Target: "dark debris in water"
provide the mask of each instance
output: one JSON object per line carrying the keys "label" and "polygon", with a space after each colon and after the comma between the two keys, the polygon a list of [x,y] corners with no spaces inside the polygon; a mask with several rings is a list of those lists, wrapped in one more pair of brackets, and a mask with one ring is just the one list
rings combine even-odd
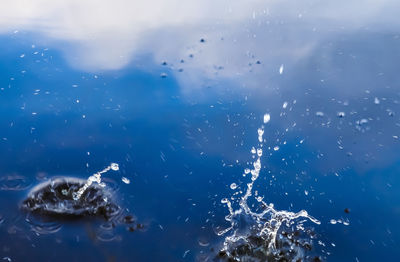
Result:
{"label": "dark debris in water", "polygon": [[108,220],[117,215],[121,209],[118,204],[115,203],[112,193],[105,188],[93,184],[84,192],[79,200],[73,200],[73,193],[76,192],[85,184],[86,180],[75,178],[63,177],[54,179],[44,182],[33,188],[21,205],[21,208],[29,212],[43,216],[52,217],[60,219],[69,219],[87,217],[99,217]]}

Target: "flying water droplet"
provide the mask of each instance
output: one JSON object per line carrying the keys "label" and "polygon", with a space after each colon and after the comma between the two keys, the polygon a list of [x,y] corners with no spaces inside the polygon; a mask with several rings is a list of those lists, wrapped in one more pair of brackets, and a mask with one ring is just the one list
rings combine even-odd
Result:
{"label": "flying water droplet", "polygon": [[259,128],[258,131],[258,139],[261,144],[263,142],[263,138],[264,130],[261,128]]}
{"label": "flying water droplet", "polygon": [[268,123],[269,122],[271,117],[270,118],[270,114],[266,113],[268,114],[264,114],[264,116],[263,120],[264,124]]}
{"label": "flying water droplet", "polygon": [[111,165],[110,166],[113,171],[118,171],[119,169],[119,165],[116,163],[111,163]]}
{"label": "flying water droplet", "polygon": [[282,64],[279,69],[279,74],[283,74],[284,69],[284,65]]}
{"label": "flying water droplet", "polygon": [[130,184],[130,180],[128,178],[124,177],[122,177],[121,180],[126,184]]}

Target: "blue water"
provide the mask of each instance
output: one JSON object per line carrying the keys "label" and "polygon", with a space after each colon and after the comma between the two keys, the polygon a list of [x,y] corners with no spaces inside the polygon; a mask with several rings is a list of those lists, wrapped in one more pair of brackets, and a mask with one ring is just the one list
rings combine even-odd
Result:
{"label": "blue water", "polygon": [[[312,34],[313,23],[309,26],[299,25],[287,19],[283,26],[278,16],[246,25],[258,38],[247,37],[231,60],[212,66],[204,65],[205,56],[217,41],[221,52],[236,45],[225,31],[212,31],[203,43],[199,37],[189,41],[190,51],[170,59],[158,59],[149,52],[141,52],[127,64],[114,69],[88,68],[71,63],[73,44],[47,38],[41,33],[17,27],[0,34],[0,256],[13,261],[198,261],[213,248],[217,249],[225,237],[216,235],[217,229],[229,226],[223,218],[229,212],[220,200],[233,194],[230,183],[236,183],[243,191],[250,179],[241,176],[252,160],[250,151],[257,143],[257,128],[262,124],[263,114],[270,113],[271,121],[265,127],[265,146],[261,174],[255,185],[256,190],[279,209],[296,212],[303,209],[322,222],[312,226],[322,244],[314,244],[325,261],[397,261],[400,254],[400,178],[400,86],[400,39],[397,24],[384,23],[347,30],[335,24],[316,36]],[[109,165],[112,161],[119,164],[120,172],[103,175],[115,187],[119,204],[145,226],[143,231],[130,232],[124,224],[104,231],[104,222],[91,220],[55,222],[60,229],[52,233],[32,229],[19,205],[32,187],[54,176],[69,176],[85,178]],[[313,41],[312,51],[296,57],[285,49]],[[155,33],[152,40],[159,44],[167,39],[164,33]],[[349,225],[330,223],[331,219],[347,221]],[[129,177],[131,184],[122,183],[121,177]],[[303,31],[293,33],[299,26]]]}

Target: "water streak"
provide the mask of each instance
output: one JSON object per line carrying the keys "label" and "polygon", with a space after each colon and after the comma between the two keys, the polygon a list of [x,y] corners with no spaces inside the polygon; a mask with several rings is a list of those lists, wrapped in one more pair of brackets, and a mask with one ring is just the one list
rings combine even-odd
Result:
{"label": "water streak", "polygon": [[117,171],[120,169],[119,168],[118,164],[114,163],[111,163],[110,165],[101,171],[98,172],[89,177],[86,182],[78,191],[73,193],[73,199],[77,201],[78,200],[81,198],[82,194],[86,191],[88,187],[92,185],[93,181],[94,182],[98,183],[101,187],[105,187],[105,183],[101,181],[101,175],[109,171],[110,170]]}

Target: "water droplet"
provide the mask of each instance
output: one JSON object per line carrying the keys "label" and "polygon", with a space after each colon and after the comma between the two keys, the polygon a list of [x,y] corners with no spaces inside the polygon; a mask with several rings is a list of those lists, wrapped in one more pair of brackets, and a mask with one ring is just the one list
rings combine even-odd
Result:
{"label": "water droplet", "polygon": [[283,74],[284,69],[284,65],[282,64],[279,69],[279,74]]}
{"label": "water droplet", "polygon": [[264,140],[263,139],[264,130],[260,128],[258,130],[258,139],[260,143]]}
{"label": "water droplet", "polygon": [[263,121],[264,123],[268,123],[270,120],[270,114],[264,114],[264,118]]}
{"label": "water droplet", "polygon": [[110,166],[113,171],[118,171],[119,169],[119,165],[116,163],[111,163],[111,165]]}
{"label": "water droplet", "polygon": [[236,183],[232,183],[230,186],[231,189],[234,190],[237,188],[237,184]]}
{"label": "water droplet", "polygon": [[367,122],[368,124],[368,120],[366,119],[363,119],[356,121],[356,124],[361,126],[362,125],[366,124]]}
{"label": "water droplet", "polygon": [[261,148],[258,148],[257,150],[257,154],[260,158],[261,157],[263,152]]}
{"label": "water droplet", "polygon": [[130,180],[128,178],[124,177],[122,177],[121,180],[126,184],[130,184]]}
{"label": "water droplet", "polygon": [[345,112],[338,112],[337,115],[337,117],[341,118],[345,117]]}

